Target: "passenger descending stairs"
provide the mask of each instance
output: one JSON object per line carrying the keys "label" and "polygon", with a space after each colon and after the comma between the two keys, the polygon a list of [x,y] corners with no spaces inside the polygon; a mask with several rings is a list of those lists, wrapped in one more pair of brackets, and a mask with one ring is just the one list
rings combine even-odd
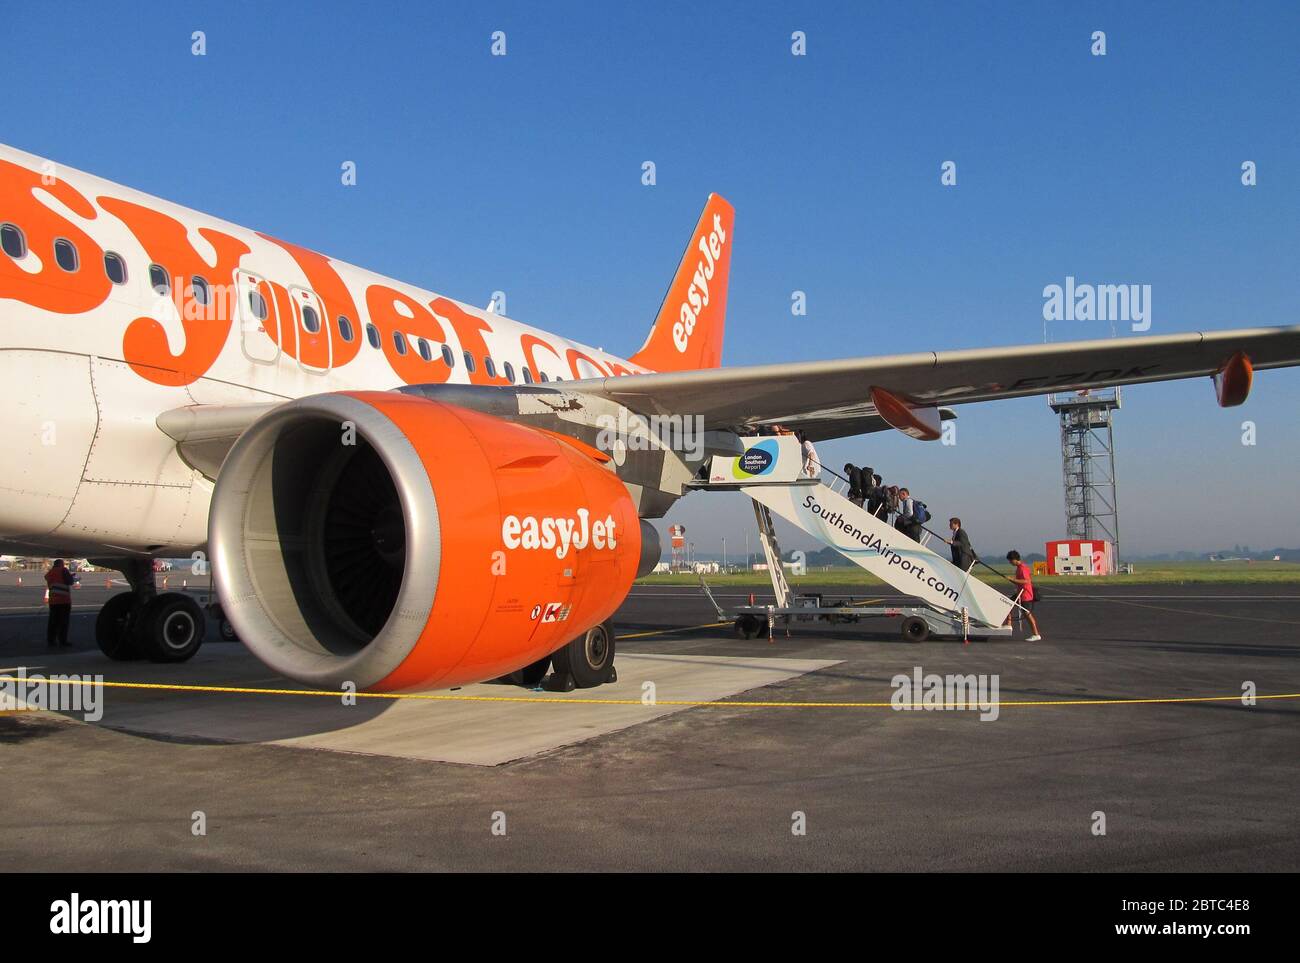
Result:
{"label": "passenger descending stairs", "polygon": [[807,479],[793,482],[741,485],[738,489],[753,498],[762,543],[781,608],[789,605],[791,592],[780,562],[780,554],[772,524],[772,511],[789,521],[902,592],[940,610],[967,614],[971,620],[989,627],[1003,625],[1015,602],[922,544],[915,541],[824,484]]}

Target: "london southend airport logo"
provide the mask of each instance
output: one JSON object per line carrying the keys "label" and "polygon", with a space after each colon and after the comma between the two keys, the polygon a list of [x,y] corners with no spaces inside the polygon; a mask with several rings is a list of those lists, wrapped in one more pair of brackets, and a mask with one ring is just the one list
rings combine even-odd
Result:
{"label": "london southend airport logo", "polygon": [[698,262],[691,283],[679,308],[679,319],[673,326],[674,344],[679,352],[685,352],[699,315],[710,302],[709,283],[713,278],[716,264],[728,237],[723,228],[720,213],[714,213],[713,228],[709,235],[699,237],[697,246],[702,256]]}
{"label": "london southend airport logo", "polygon": [[759,443],[749,448],[734,462],[732,471],[735,478],[740,479],[745,479],[763,475],[772,472],[777,461],[778,455],[778,446],[775,439],[770,439]]}

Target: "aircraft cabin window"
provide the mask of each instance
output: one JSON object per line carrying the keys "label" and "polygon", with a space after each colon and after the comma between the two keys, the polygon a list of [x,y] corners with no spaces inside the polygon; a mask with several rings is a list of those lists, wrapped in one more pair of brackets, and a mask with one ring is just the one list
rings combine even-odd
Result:
{"label": "aircraft cabin window", "polygon": [[152,264],[149,269],[150,284],[155,293],[161,297],[166,297],[170,292],[170,277],[168,271],[158,264]]}
{"label": "aircraft cabin window", "polygon": [[406,337],[401,331],[393,331],[393,340],[395,348],[398,354],[403,356],[407,354],[408,348]]}
{"label": "aircraft cabin window", "polygon": [[104,257],[105,272],[110,281],[116,285],[126,284],[127,276],[127,270],[125,262],[119,255],[113,252],[105,252]]}
{"label": "aircraft cabin window", "polygon": [[514,384],[516,379],[514,369],[510,362],[505,362],[503,365],[503,371],[505,376],[509,383]]}
{"label": "aircraft cabin window", "polygon": [[337,323],[342,340],[346,342],[353,342],[354,333],[351,321],[346,316],[340,315],[337,319]]}
{"label": "aircraft cabin window", "polygon": [[426,362],[431,362],[433,358],[431,347],[426,339],[420,338],[417,343],[419,354]]}
{"label": "aircraft cabin window", "polygon": [[302,307],[302,320],[303,326],[306,332],[313,334],[319,333],[321,329],[320,317],[312,306],[304,304]]}
{"label": "aircraft cabin window", "polygon": [[27,250],[25,238],[21,230],[15,225],[8,222],[0,226],[0,245],[5,253],[15,260],[20,260],[26,256]]}
{"label": "aircraft cabin window", "polygon": [[490,356],[485,356],[484,363],[485,371],[489,377],[495,379],[497,375],[495,364],[493,360]]}
{"label": "aircraft cabin window", "polygon": [[71,241],[63,238],[57,238],[54,245],[55,260],[59,267],[69,273],[77,271],[79,266],[78,251]]}
{"label": "aircraft cabin window", "polygon": [[524,383],[527,384],[533,384],[534,380],[530,369],[525,365],[521,370]]}
{"label": "aircraft cabin window", "polygon": [[379,349],[381,341],[380,334],[377,328],[371,323],[366,323],[366,333],[367,339],[372,348]]}
{"label": "aircraft cabin window", "polygon": [[476,365],[474,357],[467,349],[464,353],[464,358],[467,371],[473,373],[476,369]]}
{"label": "aircraft cabin window", "polygon": [[253,316],[260,322],[266,321],[268,314],[268,307],[265,299],[258,291],[249,291],[248,298],[250,310]]}
{"label": "aircraft cabin window", "polygon": [[454,354],[448,345],[444,344],[441,350],[443,360],[449,368],[454,368],[455,364]]}
{"label": "aircraft cabin window", "polygon": [[208,284],[205,279],[199,276],[193,276],[191,288],[193,293],[193,298],[196,303],[204,306],[208,305],[210,298],[210,293]]}

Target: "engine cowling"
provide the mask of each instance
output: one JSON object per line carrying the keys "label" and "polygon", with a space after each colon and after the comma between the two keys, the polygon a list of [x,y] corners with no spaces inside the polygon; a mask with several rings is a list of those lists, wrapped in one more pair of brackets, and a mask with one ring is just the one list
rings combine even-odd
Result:
{"label": "engine cowling", "polygon": [[211,504],[209,544],[223,610],[244,643],[269,667],[302,683],[335,689],[348,682],[373,691],[444,688],[496,678],[537,661],[610,616],[623,600],[643,563],[657,562],[657,537],[643,548],[642,526],[625,485],[580,448],[538,430],[448,404],[387,391],[308,396],[275,409],[244,432],[223,463]]}

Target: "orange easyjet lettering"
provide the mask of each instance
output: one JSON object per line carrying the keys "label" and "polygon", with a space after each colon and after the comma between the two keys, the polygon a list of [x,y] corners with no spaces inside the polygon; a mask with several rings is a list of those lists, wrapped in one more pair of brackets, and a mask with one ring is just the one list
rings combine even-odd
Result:
{"label": "orange easyjet lettering", "polygon": [[222,309],[214,312],[194,303],[193,277],[198,276],[223,287],[231,284],[240,259],[251,250],[246,244],[218,230],[199,227],[198,232],[216,251],[216,264],[210,264],[191,246],[185,225],[170,216],[121,199],[104,196],[97,198],[102,208],[122,220],[140,242],[152,260],[167,270],[171,279],[171,296],[184,331],[184,343],[179,354],[172,355],[164,326],[152,317],[138,317],[129,323],[123,339],[124,359],[142,377],[162,385],[190,385],[207,371],[219,355],[227,339],[232,321],[226,300],[218,297],[216,303]]}
{"label": "orange easyjet lettering", "polygon": [[[308,281],[308,287],[321,299],[322,313],[322,331],[316,335],[303,331],[304,349],[310,351],[311,356],[300,358],[304,363],[324,368],[328,359],[336,367],[346,364],[355,358],[360,348],[361,320],[351,294],[327,256],[262,233],[258,235],[287,251],[299,265]],[[350,341],[343,340],[336,320],[339,315],[345,316],[352,325],[353,335]],[[319,345],[311,344],[318,338]]]}
{"label": "orange easyjet lettering", "polygon": [[467,313],[454,303],[444,298],[438,298],[430,303],[430,307],[438,316],[446,319],[455,330],[462,348],[470,353],[477,361],[474,370],[468,373],[472,384],[510,384],[509,380],[498,372],[495,376],[488,375],[482,360],[491,354],[481,332],[491,333],[492,329],[483,319]]}
{"label": "orange easyjet lettering", "polygon": [[[91,237],[40,199],[37,192],[44,192],[79,216],[93,220],[97,215],[95,208],[86,198],[62,180],[43,183],[41,174],[0,159],[0,220],[20,225],[26,236],[29,259],[34,257],[39,260],[40,269],[29,272],[8,257],[0,257],[0,298],[12,298],[34,307],[63,314],[84,313],[102,304],[107,298],[111,285],[102,267],[103,250]],[[65,272],[55,261],[54,244],[61,237],[75,244],[80,260],[80,270]]]}
{"label": "orange easyjet lettering", "polygon": [[559,360],[560,356],[553,346],[543,339],[531,334],[523,334],[521,338],[521,346],[527,365],[530,370],[535,381],[540,381],[540,370],[535,359],[535,351],[539,346],[546,349]]}
{"label": "orange easyjet lettering", "polygon": [[[424,360],[412,345],[407,335],[435,342],[443,342],[447,339],[444,330],[432,313],[419,302],[399,291],[381,284],[370,285],[366,292],[366,302],[371,321],[380,332],[382,349],[397,376],[406,384],[441,383],[449,381],[451,370],[440,358],[430,362]],[[398,334],[406,351],[400,351],[393,334]]]}

